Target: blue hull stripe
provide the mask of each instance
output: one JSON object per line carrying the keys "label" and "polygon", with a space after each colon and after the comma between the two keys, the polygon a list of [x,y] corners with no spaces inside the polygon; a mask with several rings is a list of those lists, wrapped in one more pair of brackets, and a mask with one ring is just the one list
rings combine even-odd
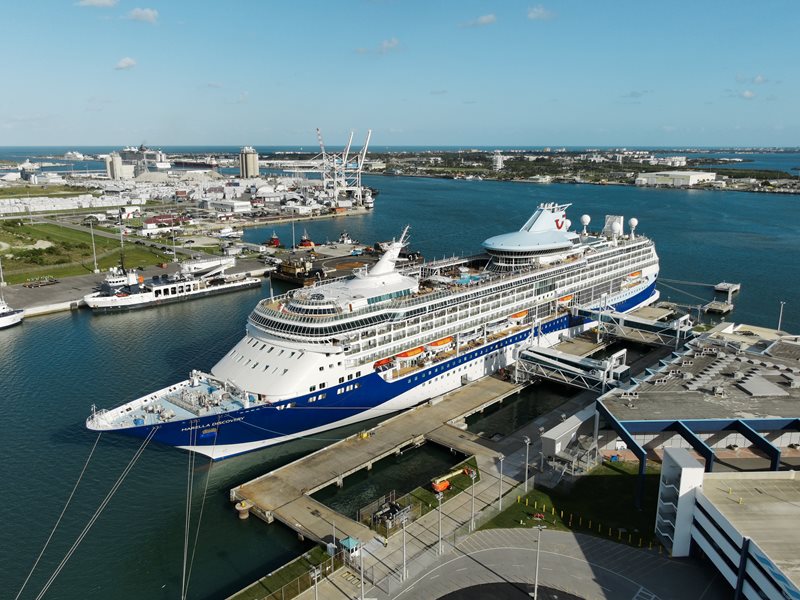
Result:
{"label": "blue hull stripe", "polygon": [[[375,408],[429,380],[482,356],[523,341],[532,334],[531,328],[514,335],[437,364],[390,383],[383,380],[376,371],[341,385],[325,389],[326,398],[309,404],[308,398],[319,394],[309,394],[275,404],[257,406],[220,415],[213,415],[159,425],[154,440],[172,446],[207,446],[252,443],[295,434],[343,420]],[[540,325],[542,335],[583,324],[583,319],[576,319],[567,314]],[[655,293],[655,282],[644,290],[612,307],[623,312],[643,303]],[[143,439],[154,425],[115,430],[115,432]],[[361,386],[339,394],[336,390],[350,386],[357,383]],[[278,408],[290,402],[295,403],[292,408]]]}

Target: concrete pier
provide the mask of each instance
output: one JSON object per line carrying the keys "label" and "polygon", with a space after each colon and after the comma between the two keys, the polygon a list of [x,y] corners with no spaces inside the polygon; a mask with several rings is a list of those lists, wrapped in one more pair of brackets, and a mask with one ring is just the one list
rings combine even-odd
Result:
{"label": "concrete pier", "polygon": [[367,527],[317,502],[309,496],[326,486],[343,481],[344,477],[365,468],[386,457],[429,441],[437,443],[470,456],[474,455],[482,462],[493,462],[501,456],[485,439],[447,424],[520,390],[524,386],[492,377],[485,378],[448,394],[436,401],[422,405],[391,418],[369,431],[368,435],[360,434],[343,440],[264,475],[231,490],[230,497],[233,502],[248,501],[253,505],[251,512],[268,522],[277,519],[304,537],[323,543],[331,540],[335,526],[337,539],[349,536],[366,543],[378,535]]}

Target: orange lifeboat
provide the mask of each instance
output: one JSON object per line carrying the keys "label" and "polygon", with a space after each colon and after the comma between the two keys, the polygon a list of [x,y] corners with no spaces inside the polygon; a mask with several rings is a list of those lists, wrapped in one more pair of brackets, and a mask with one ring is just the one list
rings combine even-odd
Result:
{"label": "orange lifeboat", "polygon": [[424,347],[417,347],[398,354],[395,356],[399,359],[408,359],[416,357],[424,351]]}
{"label": "orange lifeboat", "polygon": [[642,273],[642,271],[638,271],[631,273],[627,276],[630,278],[634,278],[641,277]]}
{"label": "orange lifeboat", "polygon": [[510,315],[509,319],[516,322],[523,320],[528,314],[529,310],[525,310],[517,312],[511,315]]}
{"label": "orange lifeboat", "polygon": [[428,346],[431,350],[438,351],[444,350],[448,346],[453,343],[454,338],[451,336],[432,342]]}
{"label": "orange lifeboat", "polygon": [[392,362],[392,357],[389,357],[376,361],[373,366],[376,370],[383,366],[387,365]]}
{"label": "orange lifeboat", "polygon": [[571,294],[558,298],[558,303],[566,304],[572,300],[574,296]]}

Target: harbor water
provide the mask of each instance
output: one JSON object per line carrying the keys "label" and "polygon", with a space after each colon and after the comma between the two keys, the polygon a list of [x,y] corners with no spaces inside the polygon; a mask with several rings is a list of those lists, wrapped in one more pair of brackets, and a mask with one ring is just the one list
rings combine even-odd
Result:
{"label": "harbor water", "polygon": [[[2,392],[5,455],[0,490],[0,547],[5,549],[0,569],[4,597],[15,597],[65,504],[97,437],[83,427],[91,405],[110,407],[183,379],[192,368],[208,370],[240,337],[252,305],[269,294],[267,283],[259,289],[125,314],[98,316],[82,311],[29,319],[22,326],[0,332],[0,388]],[[800,264],[796,258],[800,229],[797,217],[798,197],[721,191],[661,190],[614,186],[550,185],[392,177],[366,177],[366,184],[380,189],[375,210],[366,215],[307,222],[294,227],[298,241],[304,228],[315,241],[336,240],[343,231],[368,244],[398,236],[404,225],[410,224],[412,245],[429,259],[447,254],[478,252],[482,239],[520,227],[540,201],[573,202],[569,215],[576,228],[582,213],[591,214],[593,226],[601,226],[604,214],[620,214],[640,220],[637,232],[656,239],[663,278],[712,284],[724,280],[742,283],[731,320],[776,327],[781,300],[785,302],[782,328],[800,333]],[[145,450],[50,588],[49,597],[69,600],[100,597],[165,599],[178,597],[183,566],[187,474],[193,474],[192,532],[189,538],[191,565],[189,598],[222,598],[309,548],[281,525],[268,526],[255,519],[239,522],[226,494],[230,488],[364,426],[354,426],[347,432],[335,432],[234,458],[212,465],[199,456],[191,469],[187,453],[154,445]],[[136,440],[102,435],[69,507],[22,597],[35,599],[140,446]],[[661,287],[662,298],[694,306],[711,299],[711,288],[671,284]],[[377,471],[364,480],[374,487],[396,488],[396,470]],[[271,236],[271,228],[247,230],[245,240],[259,242]],[[292,239],[292,225],[274,227],[285,244]],[[507,434],[509,426],[495,423],[490,429]],[[360,504],[364,497],[355,493],[352,502]]]}

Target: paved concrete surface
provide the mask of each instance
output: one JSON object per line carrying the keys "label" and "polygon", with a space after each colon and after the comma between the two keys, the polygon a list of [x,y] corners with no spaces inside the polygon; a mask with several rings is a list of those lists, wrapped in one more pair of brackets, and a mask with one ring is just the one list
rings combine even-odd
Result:
{"label": "paved concrete surface", "polygon": [[[672,559],[653,550],[641,549],[586,535],[544,530],[541,535],[538,581],[540,585],[564,591],[585,599],[676,600],[720,600],[730,598],[732,590],[710,566],[695,560]],[[403,583],[398,572],[374,585],[366,583],[365,598],[392,599],[439,598],[460,589],[486,584],[514,583],[532,585],[536,580],[536,563],[538,531],[534,529],[497,529],[475,532],[441,557],[430,552],[418,558],[411,566],[408,579]],[[360,583],[347,567],[319,583],[318,598],[337,600],[360,597]],[[313,599],[314,589],[310,589],[300,596],[303,600]]]}
{"label": "paved concrete surface", "polygon": [[796,585],[800,585],[800,561],[798,557],[799,536],[795,526],[800,520],[800,478],[795,477],[796,471],[773,473],[733,473],[721,472],[706,474],[702,493],[742,535],[749,537],[769,556]]}

